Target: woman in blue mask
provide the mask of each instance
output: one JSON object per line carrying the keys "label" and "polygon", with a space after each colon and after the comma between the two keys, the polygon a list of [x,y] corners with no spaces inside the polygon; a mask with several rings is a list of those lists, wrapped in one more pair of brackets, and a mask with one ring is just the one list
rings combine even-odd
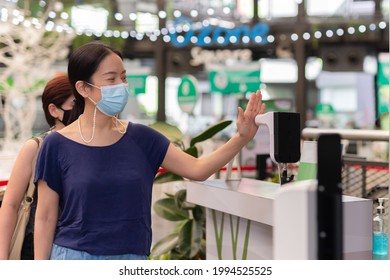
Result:
{"label": "woman in blue mask", "polygon": [[[8,259],[10,244],[17,220],[17,214],[21,203],[27,190],[32,175],[32,165],[34,157],[37,153],[39,144],[36,138],[31,138],[24,144],[19,153],[15,162],[7,187],[0,211],[0,259]],[[55,131],[64,127],[68,122],[71,110],[74,103],[73,91],[67,76],[63,74],[59,74],[47,83],[42,95],[42,105],[46,120],[51,130],[40,136],[43,138],[51,131]],[[21,259],[30,260],[34,258],[33,235],[34,219],[37,200],[36,189],[32,203],[30,219],[26,229],[25,238],[21,253]]]}
{"label": "woman in blue mask", "polygon": [[39,155],[35,180],[38,185],[39,198],[36,218],[35,259],[136,259],[145,260],[149,254],[152,239],[151,232],[151,204],[153,181],[160,166],[186,178],[200,181],[205,180],[230,161],[254,136],[258,128],[255,123],[255,117],[264,111],[260,90],[251,96],[245,112],[239,107],[237,122],[237,133],[224,145],[209,155],[199,158],[194,158],[173,145],[166,137],[149,127],[141,124],[122,122],[115,117],[126,105],[128,94],[125,68],[120,53],[108,46],[96,42],[85,45],[75,50],[69,58],[68,75],[75,92],[76,101],[72,117],[75,121],[65,128],[47,137]]}

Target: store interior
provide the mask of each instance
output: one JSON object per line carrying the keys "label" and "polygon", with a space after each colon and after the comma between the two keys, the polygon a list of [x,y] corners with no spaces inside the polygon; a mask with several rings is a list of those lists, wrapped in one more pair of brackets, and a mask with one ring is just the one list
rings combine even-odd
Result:
{"label": "store interior", "polygon": [[[198,245],[199,252],[180,257],[194,259],[273,259],[316,259],[320,258],[373,259],[389,259],[388,252],[379,254],[373,252],[373,221],[383,207],[383,234],[389,235],[389,102],[389,0],[155,0],[137,1],[133,0],[71,1],[0,0],[0,190],[5,190],[14,160],[22,144],[30,137],[48,130],[40,99],[44,85],[55,73],[67,71],[67,59],[72,50],[88,42],[99,40],[120,50],[123,54],[129,86],[129,102],[119,117],[123,120],[150,125],[165,123],[173,130],[161,125],[163,133],[179,133],[181,146],[187,148],[192,139],[222,120],[231,120],[232,124],[197,145],[201,157],[212,151],[236,132],[237,106],[244,107],[250,94],[258,89],[262,92],[267,114],[272,115],[272,124],[261,125],[254,140],[244,148],[230,164],[203,183],[183,181],[155,182],[154,204],[164,198],[167,191],[173,196],[185,188],[190,201],[204,210],[205,219],[193,224],[205,229],[203,245]],[[333,234],[342,236],[337,248],[326,256],[318,253],[324,245],[311,230],[320,224],[310,214],[313,208],[296,209],[296,203],[316,204],[320,167],[329,179],[339,172],[341,191],[335,203],[345,210],[342,221],[333,221]],[[320,136],[328,133],[340,135],[339,171],[320,164],[317,144]],[[235,238],[242,237],[234,249],[246,251],[241,255],[226,253],[229,240],[214,240],[214,226],[223,224],[224,213],[233,218],[237,231]],[[155,211],[153,217],[154,245],[159,244],[180,222],[168,220]],[[288,141],[282,141],[287,129],[294,129],[298,137],[298,159],[279,161],[274,158],[293,152],[291,131],[287,133]],[[152,251],[154,259],[171,258],[174,254],[161,246]],[[286,116],[296,113],[300,116],[294,124],[274,126]],[[286,217],[298,220],[288,240],[279,234],[290,229]],[[244,210],[246,203],[253,205],[256,211],[267,211],[258,217]],[[249,221],[253,221],[251,236],[261,236],[260,241],[247,240]],[[291,183],[280,184],[284,170],[291,176]],[[295,201],[281,206],[281,202],[291,198]],[[203,200],[204,195],[220,200]],[[224,201],[230,201],[231,207],[225,208]]]}

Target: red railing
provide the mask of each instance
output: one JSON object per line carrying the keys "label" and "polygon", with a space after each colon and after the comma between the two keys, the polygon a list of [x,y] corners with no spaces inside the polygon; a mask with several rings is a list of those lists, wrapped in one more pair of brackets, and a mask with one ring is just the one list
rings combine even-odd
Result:
{"label": "red railing", "polygon": [[[241,166],[240,169],[242,171],[255,171],[257,167],[253,166]],[[368,166],[365,168],[375,170],[387,170],[390,168],[386,167],[374,167]],[[5,181],[0,181],[0,187],[2,186],[6,186],[8,182],[7,180]],[[163,173],[167,171],[166,169],[160,168],[158,172],[159,173]],[[219,170],[221,171],[226,171],[228,167],[224,167]],[[238,169],[238,167],[234,167],[233,166],[232,171],[237,171]],[[362,167],[360,166],[352,166],[356,168],[356,169],[360,169]]]}
{"label": "red railing", "polygon": [[[256,167],[254,166],[241,166],[240,169],[242,171],[255,171],[256,169]],[[157,174],[166,172],[168,171],[163,168],[160,168],[158,172],[159,173]],[[219,170],[221,171],[226,171],[227,169],[227,167],[224,167]],[[234,167],[233,166],[232,171],[237,171],[238,169],[238,167]]]}

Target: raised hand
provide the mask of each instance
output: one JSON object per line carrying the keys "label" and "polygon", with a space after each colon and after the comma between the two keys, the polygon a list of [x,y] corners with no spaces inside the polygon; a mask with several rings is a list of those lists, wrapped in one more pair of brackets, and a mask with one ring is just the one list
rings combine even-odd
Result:
{"label": "raised hand", "polygon": [[255,122],[255,117],[260,114],[263,114],[265,109],[265,104],[262,103],[262,95],[259,89],[257,92],[251,95],[246,108],[245,111],[240,107],[238,108],[237,127],[237,131],[241,137],[249,141],[254,137],[257,131],[258,127]]}

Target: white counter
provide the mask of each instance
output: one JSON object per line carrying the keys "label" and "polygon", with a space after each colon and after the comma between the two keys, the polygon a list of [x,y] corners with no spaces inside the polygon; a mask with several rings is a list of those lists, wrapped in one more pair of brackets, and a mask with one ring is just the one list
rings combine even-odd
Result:
{"label": "white counter", "polygon": [[[204,182],[187,182],[187,201],[206,207],[206,254],[207,259],[274,259],[274,199],[282,192],[282,188],[288,188],[287,184],[282,187],[278,184],[251,179],[244,178],[240,180],[227,181],[221,180],[208,180]],[[344,259],[371,259],[371,241],[372,201],[364,199],[343,196],[343,210]],[[294,222],[290,218],[291,225],[294,231]],[[294,202],[291,207],[294,212]]]}
{"label": "white counter", "polygon": [[223,180],[210,180],[203,182],[189,182],[189,188],[187,192],[187,200],[193,203],[206,207],[241,217],[272,226],[273,221],[272,210],[273,202],[276,192],[280,188],[279,184],[256,180],[248,179],[242,179],[240,180],[225,181]]}

